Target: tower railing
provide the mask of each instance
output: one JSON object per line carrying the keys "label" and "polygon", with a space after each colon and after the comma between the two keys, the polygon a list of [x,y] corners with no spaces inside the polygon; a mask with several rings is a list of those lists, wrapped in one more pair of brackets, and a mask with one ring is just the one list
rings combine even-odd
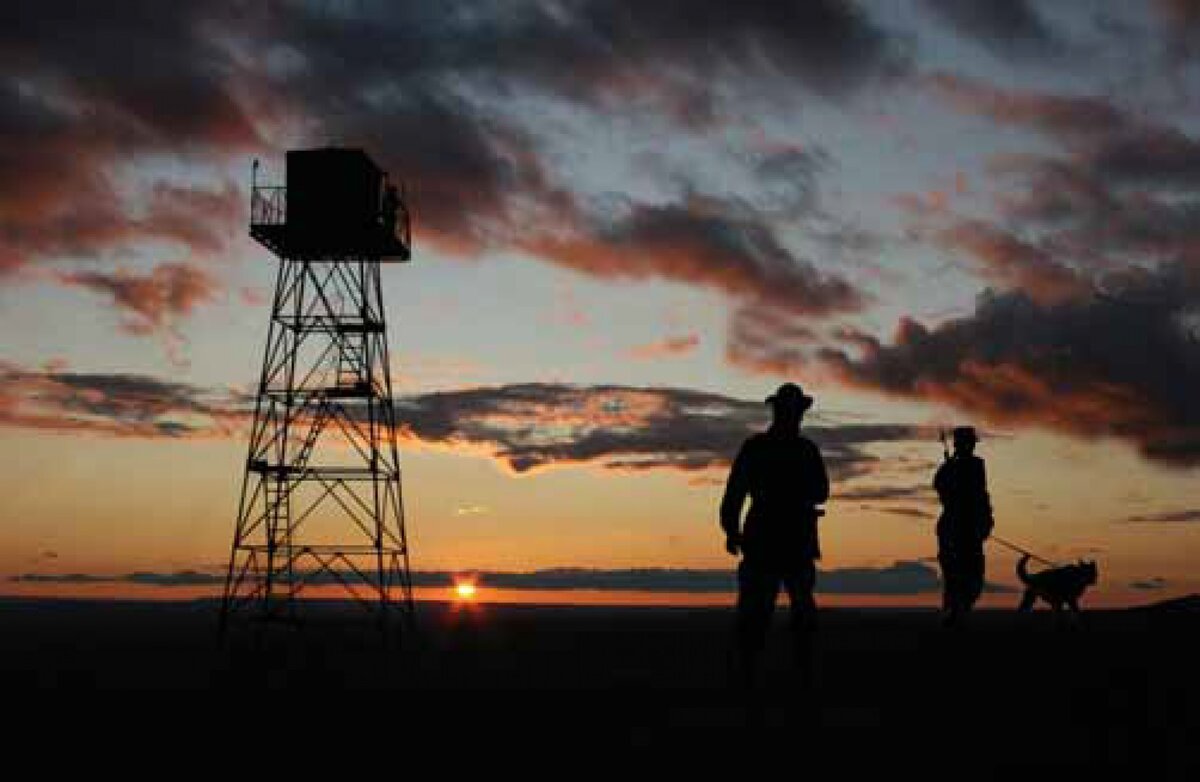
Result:
{"label": "tower railing", "polygon": [[287,218],[287,199],[285,186],[253,186],[251,196],[251,213],[250,222],[252,226],[257,225],[280,226],[286,224]]}

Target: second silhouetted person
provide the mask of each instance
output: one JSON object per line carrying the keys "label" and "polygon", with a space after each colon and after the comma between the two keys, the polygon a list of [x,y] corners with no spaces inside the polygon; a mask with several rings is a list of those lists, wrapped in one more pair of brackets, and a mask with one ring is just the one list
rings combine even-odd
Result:
{"label": "second silhouetted person", "polygon": [[958,626],[975,605],[984,588],[984,543],[991,533],[993,526],[993,516],[987,485],[984,460],[973,454],[978,438],[973,427],[958,427],[953,430],[954,454],[947,457],[935,474],[934,486],[943,507],[937,524],[938,558],[942,570],[944,622],[947,626]]}

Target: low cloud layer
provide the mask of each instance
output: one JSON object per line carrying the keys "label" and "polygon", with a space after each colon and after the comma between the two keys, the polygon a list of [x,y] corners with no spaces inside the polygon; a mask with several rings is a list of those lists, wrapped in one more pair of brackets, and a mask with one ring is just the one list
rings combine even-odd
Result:
{"label": "low cloud layer", "polygon": [[[622,569],[555,568],[524,572],[475,571],[468,573],[448,571],[414,571],[411,581],[415,587],[449,588],[464,578],[472,579],[479,587],[511,590],[631,592],[713,594],[736,593],[736,579],[731,569],[682,569],[660,568]],[[936,594],[941,588],[937,569],[922,561],[897,561],[891,565],[879,567],[850,567],[819,570],[816,592],[831,595],[896,596]],[[10,577],[11,582],[39,584],[85,584],[118,583],[168,587],[177,586],[215,586],[223,583],[224,575],[191,570],[165,573],[141,572],[116,575],[26,573]],[[311,584],[338,584],[335,577],[327,572],[312,577]],[[1012,588],[990,584],[987,591],[1010,592]]]}
{"label": "low cloud layer", "polygon": [[[693,390],[606,385],[517,384],[404,396],[396,399],[401,434],[410,445],[489,456],[513,473],[527,473],[554,466],[592,466],[627,473],[658,469],[693,471],[727,466],[745,437],[765,426],[769,417],[764,403]],[[244,436],[251,400],[229,389],[210,389],[144,375],[80,373],[53,366],[34,370],[0,362],[0,426],[119,437],[179,439]],[[920,436],[917,429],[906,424],[855,424],[805,427],[823,449],[827,463],[835,475],[851,475],[868,469],[874,459],[870,449],[877,444],[904,442]]]}
{"label": "low cloud layer", "polygon": [[[769,418],[764,403],[691,390],[618,386],[576,386],[557,384],[525,384],[425,394],[400,400],[399,417],[409,437],[423,444],[484,450],[517,474],[559,465],[588,464],[620,472],[654,469],[700,470],[728,466],[744,438],[765,426]],[[898,424],[849,424],[837,426],[814,425],[804,429],[822,447],[827,463],[836,475],[844,476],[865,470],[872,461],[871,445],[907,441],[920,436],[915,427]]]}
{"label": "low cloud layer", "polygon": [[83,373],[52,366],[39,369],[24,368],[7,362],[0,362],[0,426],[64,433],[143,439],[175,439],[191,437],[227,437],[239,435],[248,420],[246,407],[237,403],[238,396],[226,390],[213,390],[151,376],[128,373]]}
{"label": "low cloud layer", "polygon": [[1134,515],[1127,518],[1125,522],[1141,524],[1179,524],[1200,523],[1200,509],[1195,508],[1159,512],[1155,513]]}

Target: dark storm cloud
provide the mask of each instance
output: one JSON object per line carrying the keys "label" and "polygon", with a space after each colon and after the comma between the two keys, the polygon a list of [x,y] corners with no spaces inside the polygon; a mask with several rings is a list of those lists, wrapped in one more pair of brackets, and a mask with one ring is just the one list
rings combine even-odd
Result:
{"label": "dark storm cloud", "polygon": [[976,41],[993,53],[1006,59],[1019,60],[1030,56],[1044,58],[1060,54],[1064,43],[1028,0],[925,0],[925,5],[961,34]]}
{"label": "dark storm cloud", "polygon": [[1020,292],[981,294],[972,315],[929,328],[911,319],[903,320],[891,344],[861,342],[857,358],[840,349],[825,349],[823,359],[849,384],[899,396],[944,402],[993,422],[1037,425],[1087,438],[1118,437],[1133,443],[1149,459],[1180,465],[1200,464],[1200,411],[1195,404],[1193,390],[1200,386],[1200,343],[1189,330],[1188,319],[1195,317],[1200,283],[1195,272],[1174,268],[1132,276],[1123,287],[1099,296],[1044,306]]}

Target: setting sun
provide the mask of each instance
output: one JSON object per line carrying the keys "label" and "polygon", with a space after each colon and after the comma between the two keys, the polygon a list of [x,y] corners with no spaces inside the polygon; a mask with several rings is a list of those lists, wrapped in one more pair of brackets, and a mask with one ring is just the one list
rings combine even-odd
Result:
{"label": "setting sun", "polygon": [[464,581],[458,582],[455,586],[455,593],[458,598],[462,600],[474,600],[477,590],[476,585],[472,582]]}

